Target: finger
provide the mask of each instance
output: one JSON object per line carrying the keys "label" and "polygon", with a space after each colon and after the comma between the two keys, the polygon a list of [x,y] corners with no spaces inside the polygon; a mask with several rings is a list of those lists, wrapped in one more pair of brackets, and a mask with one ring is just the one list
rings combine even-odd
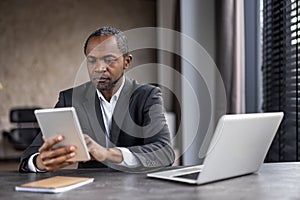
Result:
{"label": "finger", "polygon": [[63,147],[53,150],[45,151],[41,153],[40,154],[41,159],[44,160],[51,159],[62,156],[69,154],[76,151],[76,146],[66,146],[68,147]]}
{"label": "finger", "polygon": [[39,150],[41,151],[48,150],[52,149],[53,146],[58,143],[62,141],[63,140],[63,136],[59,135],[59,136],[54,137],[50,139],[46,140]]}
{"label": "finger", "polygon": [[46,167],[61,166],[64,162],[68,162],[68,163],[70,162],[66,160],[68,160],[74,157],[75,157],[76,153],[77,152],[71,152],[71,153],[63,155],[62,155],[58,157],[53,158],[44,160],[43,163]]}
{"label": "finger", "polygon": [[85,141],[86,140],[90,140],[90,138],[87,134],[83,134],[84,136]]}
{"label": "finger", "polygon": [[88,135],[84,135],[85,142],[87,146],[90,146],[91,145],[93,141]]}
{"label": "finger", "polygon": [[68,162],[66,161],[74,157],[76,154],[77,153],[73,152],[72,153],[61,156],[55,158],[49,159],[44,161],[44,164],[47,166],[52,166],[56,165],[58,166],[62,164],[64,162]]}
{"label": "finger", "polygon": [[46,140],[42,146],[41,146],[39,150],[40,152],[52,149],[53,146],[60,142],[64,139],[63,136],[59,135],[60,136],[57,136],[53,138]]}
{"label": "finger", "polygon": [[46,137],[44,136],[42,136],[43,141],[46,142]]}

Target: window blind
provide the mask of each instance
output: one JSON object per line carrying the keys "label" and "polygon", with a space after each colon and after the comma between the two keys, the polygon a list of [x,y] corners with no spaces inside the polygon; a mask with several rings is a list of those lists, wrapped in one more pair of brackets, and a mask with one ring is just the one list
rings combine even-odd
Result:
{"label": "window blind", "polygon": [[263,40],[262,52],[263,96],[263,103],[262,108],[264,112],[283,111],[285,114],[284,119],[279,129],[268,153],[266,158],[266,162],[273,162],[296,161],[300,161],[299,150],[299,132],[300,90],[299,58],[300,14],[300,4],[299,0],[263,0],[263,26],[262,30]]}

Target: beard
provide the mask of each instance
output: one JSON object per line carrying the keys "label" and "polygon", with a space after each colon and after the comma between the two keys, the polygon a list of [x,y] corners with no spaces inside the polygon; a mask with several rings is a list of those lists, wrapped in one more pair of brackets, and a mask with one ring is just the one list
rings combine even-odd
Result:
{"label": "beard", "polygon": [[93,78],[93,82],[98,90],[101,91],[110,90],[117,86],[117,85],[119,81],[123,76],[124,74],[124,70],[121,75],[114,81],[109,77],[105,78]]}
{"label": "beard", "polygon": [[101,80],[97,79],[93,80],[93,82],[97,89],[101,91],[105,90],[109,90],[113,89],[116,85],[116,82],[111,80],[110,78],[106,78],[105,80],[99,79]]}

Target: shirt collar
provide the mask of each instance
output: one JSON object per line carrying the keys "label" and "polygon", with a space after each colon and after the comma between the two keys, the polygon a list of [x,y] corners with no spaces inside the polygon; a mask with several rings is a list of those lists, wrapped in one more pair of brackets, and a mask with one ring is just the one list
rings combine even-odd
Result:
{"label": "shirt collar", "polygon": [[[125,76],[123,76],[123,79],[120,87],[119,88],[111,98],[111,100],[113,100],[117,101],[122,90],[125,84]],[[107,101],[104,97],[102,93],[97,89],[96,91],[97,91],[98,98],[103,101]]]}

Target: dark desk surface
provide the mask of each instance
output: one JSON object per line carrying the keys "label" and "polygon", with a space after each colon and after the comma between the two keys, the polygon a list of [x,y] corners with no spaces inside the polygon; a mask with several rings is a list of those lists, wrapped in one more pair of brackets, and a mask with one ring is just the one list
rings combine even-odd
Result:
{"label": "dark desk surface", "polygon": [[[42,199],[69,199],[74,200],[78,199],[82,200],[103,199],[178,199],[182,200],[191,199],[252,199],[300,199],[300,163],[280,163],[278,164],[264,164],[260,171],[255,174],[209,184],[200,186],[182,184],[174,182],[164,181],[156,179],[147,178],[145,174],[131,174],[104,169],[67,170],[62,170],[56,173],[50,173],[36,174],[32,173],[26,174],[20,174],[14,171],[0,171],[0,199],[29,199],[27,200]],[[56,175],[76,176],[87,177],[94,177],[95,181],[89,184],[64,193],[56,194],[46,194],[38,193],[18,192],[14,191],[14,186],[24,183],[52,176]]]}

